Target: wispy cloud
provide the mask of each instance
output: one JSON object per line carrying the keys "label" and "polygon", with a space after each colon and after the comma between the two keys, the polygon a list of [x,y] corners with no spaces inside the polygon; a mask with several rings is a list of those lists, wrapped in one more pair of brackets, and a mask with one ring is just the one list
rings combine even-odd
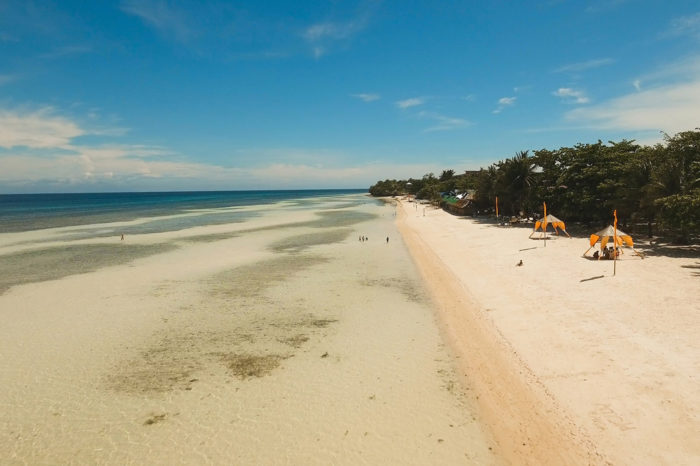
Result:
{"label": "wispy cloud", "polygon": [[700,106],[700,76],[693,81],[682,84],[662,86],[622,96],[594,106],[576,109],[567,113],[566,118],[571,121],[583,123],[596,129],[615,130],[661,130],[672,133],[691,129],[698,125],[698,110]]}
{"label": "wispy cloud", "polygon": [[501,113],[506,107],[512,106],[516,103],[517,97],[503,97],[498,100],[498,107],[491,113],[497,114]]}
{"label": "wispy cloud", "polygon": [[588,128],[618,131],[656,132],[661,131],[672,133],[693,129],[698,126],[700,102],[700,56],[694,56],[668,63],[645,74],[633,82],[634,90],[627,94],[590,106],[578,108],[566,113],[566,118],[570,124]]}
{"label": "wispy cloud", "polygon": [[358,19],[345,22],[324,22],[314,24],[308,27],[302,32],[302,36],[309,44],[315,58],[320,58],[328,52],[334,43],[339,42],[347,42],[366,27],[367,21],[363,19]]}
{"label": "wispy cloud", "polygon": [[339,40],[350,38],[365,27],[365,21],[350,21],[343,23],[330,22],[318,23],[308,27],[302,34],[305,39],[311,42],[315,42],[327,39]]}
{"label": "wispy cloud", "polygon": [[66,118],[56,115],[54,109],[49,106],[35,111],[16,111],[0,110],[0,146],[9,149],[15,147],[40,148],[58,148],[66,146],[74,138],[86,134],[86,131],[81,128],[74,122]]}
{"label": "wispy cloud", "polygon": [[415,98],[411,98],[395,102],[396,106],[401,109],[405,109],[413,107],[423,105],[425,102],[425,98],[416,97]]}
{"label": "wispy cloud", "polygon": [[56,48],[50,52],[40,55],[40,58],[47,59],[55,59],[64,57],[84,54],[92,51],[92,47],[84,45],[72,45],[70,46],[64,46]]}
{"label": "wispy cloud", "polygon": [[378,94],[364,93],[361,93],[357,94],[353,94],[350,96],[361,100],[365,102],[372,102],[380,99],[380,95]]}
{"label": "wispy cloud", "polygon": [[677,36],[681,36],[688,35],[700,39],[700,12],[694,13],[696,14],[676,18],[672,20],[666,35]]}
{"label": "wispy cloud", "polygon": [[[85,128],[70,118],[59,115],[57,110],[46,107],[38,110],[30,111],[0,109],[0,189],[4,192],[70,191],[116,189],[169,189],[296,188],[312,185],[320,187],[364,187],[398,168],[393,164],[361,164],[340,162],[356,158],[331,152],[298,149],[266,151],[266,155],[255,154],[256,163],[248,167],[228,166],[190,161],[166,148],[135,144],[121,144],[110,142],[93,145],[80,143],[80,136],[118,134],[119,128],[113,131]],[[414,166],[407,174],[426,172],[425,167]]]}
{"label": "wispy cloud", "polygon": [[195,29],[188,20],[188,13],[179,9],[165,0],[124,0],[121,4],[122,11],[138,17],[147,24],[155,28],[162,34],[179,42],[186,43],[193,39],[197,34]]}
{"label": "wispy cloud", "polygon": [[588,103],[590,100],[584,93],[583,91],[577,90],[570,88],[560,88],[556,91],[552,92],[553,95],[562,98],[566,103],[583,104]]}
{"label": "wispy cloud", "polygon": [[418,117],[434,120],[438,123],[425,129],[424,132],[447,131],[464,128],[473,125],[470,121],[460,118],[450,117],[432,112],[422,111],[418,113]]}
{"label": "wispy cloud", "polygon": [[[125,155],[131,152],[127,147],[123,153],[117,148],[104,148],[102,156],[77,154],[59,155],[53,157],[12,155],[0,157],[0,185],[5,192],[34,192],[38,190],[71,191],[102,189],[109,187],[113,189],[191,189],[287,189],[302,188],[311,185],[321,188],[351,188],[364,187],[387,177],[408,178],[417,174],[438,171],[440,167],[428,164],[398,164],[378,161],[370,163],[346,165],[266,162],[247,168],[165,159],[145,159]],[[107,155],[112,150],[113,156]]]}
{"label": "wispy cloud", "polygon": [[344,21],[333,21],[329,20],[317,22],[308,26],[301,31],[300,35],[310,48],[315,58],[319,58],[326,54],[340,44],[346,45],[350,43],[352,39],[368,27],[371,18],[376,8],[376,4],[369,2],[352,18]]}
{"label": "wispy cloud", "polygon": [[590,60],[584,62],[580,62],[568,64],[555,69],[554,72],[558,73],[571,72],[579,72],[591,69],[597,68],[615,63],[615,60],[611,58],[603,58]]}

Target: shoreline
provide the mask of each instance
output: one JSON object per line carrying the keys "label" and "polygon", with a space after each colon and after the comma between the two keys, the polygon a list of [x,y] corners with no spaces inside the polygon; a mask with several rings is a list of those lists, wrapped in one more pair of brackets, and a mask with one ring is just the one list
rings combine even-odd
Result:
{"label": "shoreline", "polygon": [[401,202],[401,212],[397,218],[398,228],[433,297],[442,333],[451,349],[460,360],[460,375],[463,383],[475,391],[481,421],[487,427],[497,444],[497,453],[509,464],[579,464],[592,462],[585,447],[565,433],[573,428],[573,424],[543,415],[557,409],[553,400],[534,385],[533,378],[492,324],[486,320],[470,292],[459,279],[430,247],[419,233],[406,224],[406,212]]}
{"label": "shoreline", "polygon": [[[655,275],[649,258],[642,265],[628,254],[619,265],[617,278],[607,277],[604,286],[613,288],[615,297],[604,312],[591,311],[599,302],[589,296],[601,287],[578,277],[601,265],[599,261],[580,261],[582,240],[554,239],[546,249],[527,240],[528,232],[523,228],[504,229],[453,216],[441,210],[429,210],[426,216],[412,213],[412,205],[399,201],[397,226],[431,293],[443,336],[459,362],[461,379],[476,395],[480,417],[497,444],[497,454],[511,464],[693,464],[700,456],[700,443],[697,439],[699,393],[693,377],[698,368],[697,336],[697,286],[676,258],[652,258],[667,272],[658,288],[641,291],[635,273],[645,279]],[[664,320],[666,329],[635,323],[635,309],[642,309],[640,320],[668,301],[687,300],[673,325]],[[682,375],[690,369],[689,377],[683,380],[669,373]],[[676,281],[677,287],[667,293],[665,286]],[[680,405],[669,410],[667,398]],[[523,257],[526,266],[513,267]],[[553,268],[548,261],[562,261]],[[670,332],[682,329],[681,337]],[[658,387],[649,386],[652,379]]]}

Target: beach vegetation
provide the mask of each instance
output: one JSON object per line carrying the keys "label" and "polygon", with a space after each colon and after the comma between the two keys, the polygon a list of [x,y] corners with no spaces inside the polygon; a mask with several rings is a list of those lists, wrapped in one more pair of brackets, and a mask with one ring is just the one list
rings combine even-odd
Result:
{"label": "beach vegetation", "polygon": [[448,197],[460,192],[473,192],[470,201],[474,210],[486,214],[495,213],[495,199],[499,199],[499,214],[509,216],[541,216],[543,202],[547,203],[548,209],[569,221],[579,222],[589,226],[604,226],[610,223],[613,210],[617,210],[620,225],[632,232],[643,231],[649,235],[664,235],[680,243],[697,241],[700,234],[700,128],[671,135],[664,134],[664,141],[651,146],[637,144],[634,140],[582,143],[553,150],[545,148],[531,152],[523,150],[479,170],[457,174],[451,169],[444,170],[438,179],[431,172],[419,179],[381,181],[370,187],[370,193],[377,196],[414,194],[416,198],[439,202],[441,193]]}

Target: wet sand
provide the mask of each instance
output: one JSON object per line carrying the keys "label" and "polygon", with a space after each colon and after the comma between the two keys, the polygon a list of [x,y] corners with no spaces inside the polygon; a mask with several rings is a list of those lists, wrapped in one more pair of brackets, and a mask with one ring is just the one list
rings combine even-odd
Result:
{"label": "wet sand", "polygon": [[[7,273],[17,272],[0,293],[0,355],[3,389],[0,393],[0,457],[5,464],[499,464],[494,444],[476,414],[473,390],[459,382],[459,364],[444,345],[428,294],[395,226],[394,208],[357,195],[342,198],[266,207],[241,221],[167,231],[128,234],[123,242],[117,235],[84,235],[85,226],[0,235],[0,257]],[[115,248],[123,248],[124,257],[91,261],[86,258],[69,270],[61,268],[60,252],[41,253],[48,248],[63,248],[64,258],[81,245],[95,254],[115,255]],[[139,222],[120,224],[86,226],[104,234]],[[55,267],[35,276],[26,273],[26,264]],[[360,234],[370,237],[368,242],[357,241]]]}
{"label": "wet sand", "polygon": [[700,294],[697,270],[700,258],[695,248],[654,248],[637,239],[638,247],[648,252],[644,261],[627,251],[617,263],[613,278],[613,261],[597,261],[581,257],[588,246],[588,237],[550,237],[546,244],[537,236],[528,239],[532,226],[514,227],[498,226],[491,221],[455,217],[441,210],[419,207],[405,201],[399,209],[399,227],[435,300],[443,335],[459,360],[464,383],[476,392],[480,417],[493,435],[500,455],[510,464],[580,464],[691,465],[700,464]]}

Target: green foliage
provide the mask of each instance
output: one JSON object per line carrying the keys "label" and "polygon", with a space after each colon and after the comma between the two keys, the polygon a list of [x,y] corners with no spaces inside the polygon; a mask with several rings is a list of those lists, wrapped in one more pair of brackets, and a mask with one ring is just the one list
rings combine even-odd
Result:
{"label": "green foliage", "polygon": [[690,241],[692,232],[697,233],[700,228],[700,189],[692,194],[676,194],[655,200],[655,204],[659,207],[659,219],[663,226],[666,226],[678,233],[676,240],[683,243],[687,243]]}
{"label": "green foliage", "polygon": [[480,170],[457,175],[453,170],[444,170],[438,179],[431,173],[406,181],[387,180],[370,187],[370,193],[382,192],[388,195],[407,193],[436,202],[440,199],[440,192],[475,190],[473,206],[481,210],[493,210],[496,195],[499,199],[499,210],[503,215],[542,214],[542,203],[546,202],[550,211],[567,220],[600,226],[610,223],[613,210],[617,210],[620,223],[624,228],[646,222],[650,236],[654,225],[681,241],[692,240],[700,231],[700,129],[665,136],[665,143],[652,146],[641,146],[631,141],[585,144],[551,150],[523,151]]}
{"label": "green foliage", "polygon": [[387,180],[378,182],[374,185],[370,187],[369,191],[371,195],[376,196],[391,196],[398,195],[402,194],[406,192],[406,181],[389,180]]}
{"label": "green foliage", "polygon": [[453,178],[455,171],[450,169],[448,170],[443,170],[439,179],[439,181],[444,182],[449,180]]}

